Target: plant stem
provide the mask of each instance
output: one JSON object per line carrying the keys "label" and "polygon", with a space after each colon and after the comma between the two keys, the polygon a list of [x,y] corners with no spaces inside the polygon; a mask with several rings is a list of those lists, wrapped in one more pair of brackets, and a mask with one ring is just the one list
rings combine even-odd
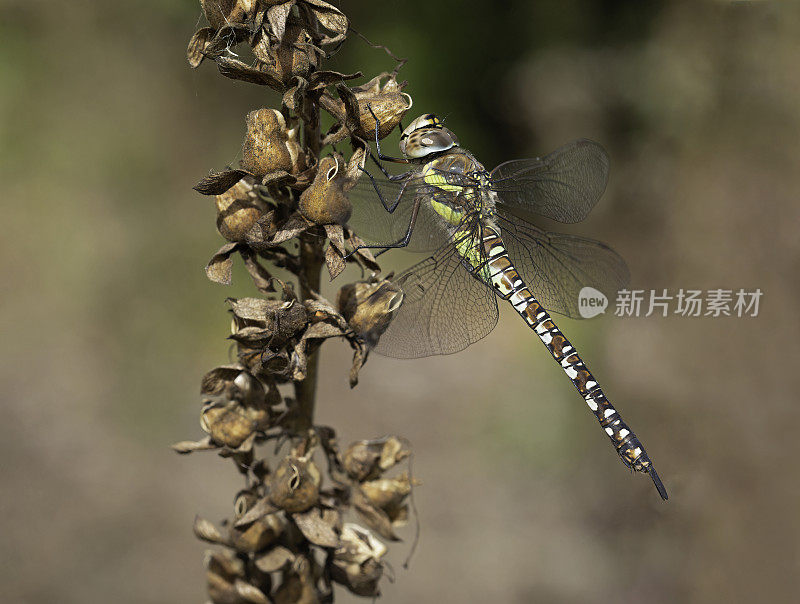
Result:
{"label": "plant stem", "polygon": [[[303,233],[300,237],[300,262],[301,266],[300,287],[301,299],[305,300],[313,297],[312,292],[319,292],[324,258],[322,251],[324,237],[317,233]],[[319,355],[316,350],[308,356],[305,380],[294,383],[296,401],[298,408],[297,430],[305,431],[314,425],[314,416]],[[304,108],[304,147],[318,160],[320,152],[319,108],[315,100],[308,99]]]}

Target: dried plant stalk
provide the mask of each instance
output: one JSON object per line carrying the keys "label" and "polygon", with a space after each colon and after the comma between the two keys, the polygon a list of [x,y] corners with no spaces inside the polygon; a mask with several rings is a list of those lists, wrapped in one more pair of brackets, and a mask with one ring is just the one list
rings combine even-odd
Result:
{"label": "dried plant stalk", "polygon": [[[348,20],[339,9],[321,0],[258,3],[247,0],[201,2],[209,24],[194,34],[186,51],[191,68],[212,60],[224,76],[275,89],[283,94],[281,108],[262,108],[247,115],[241,166],[211,173],[194,188],[216,198],[218,232],[228,241],[214,254],[205,269],[212,282],[231,284],[233,260],[241,258],[259,294],[229,301],[238,362],[213,368],[201,379],[201,425],[207,437],[172,445],[179,454],[211,449],[233,460],[245,483],[234,499],[233,515],[219,526],[198,516],[193,527],[198,538],[221,547],[206,554],[208,594],[213,603],[332,602],[336,583],[358,595],[377,597],[386,547],[379,539],[398,540],[396,529],[408,520],[408,498],[414,482],[408,472],[390,476],[411,454],[406,440],[393,436],[356,442],[340,453],[333,428],[314,424],[319,348],[327,338],[344,338],[354,350],[350,381],[354,387],[369,348],[390,321],[396,287],[374,275],[381,269],[346,223],[351,213],[347,192],[357,181],[368,150],[364,139],[374,135],[378,114],[382,138],[396,127],[409,105],[394,72],[380,75],[353,89],[345,83],[362,76],[323,70],[324,59],[348,38]],[[373,273],[371,279],[342,286],[336,305],[319,295],[323,265],[334,278],[350,261]],[[336,152],[322,156],[326,146],[349,141],[352,153],[348,162]],[[232,48],[248,43],[256,59],[251,66],[240,61]],[[320,109],[334,116],[335,126],[324,135],[320,131]],[[272,265],[294,274],[297,283],[280,280],[270,273]],[[261,445],[273,439],[282,453],[266,456]],[[294,397],[285,395],[290,383]],[[325,459],[323,468],[314,457]]]}

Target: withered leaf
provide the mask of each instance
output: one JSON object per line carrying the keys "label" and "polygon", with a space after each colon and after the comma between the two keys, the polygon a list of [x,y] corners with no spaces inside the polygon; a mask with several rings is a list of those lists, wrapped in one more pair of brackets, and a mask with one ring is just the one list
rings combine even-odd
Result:
{"label": "withered leaf", "polygon": [[193,532],[197,538],[211,543],[220,544],[227,544],[228,540],[221,533],[213,523],[199,516],[196,516],[193,525]]}
{"label": "withered leaf", "polygon": [[250,175],[247,171],[239,169],[231,169],[216,173],[212,171],[210,175],[205,177],[198,182],[193,188],[200,193],[206,195],[219,195],[224,193],[238,182],[245,176]]}
{"label": "withered leaf", "polygon": [[322,146],[334,145],[340,142],[349,136],[348,129],[341,122],[333,125],[331,128],[322,139]]}
{"label": "withered leaf", "polygon": [[243,366],[238,364],[231,364],[216,367],[205,374],[201,380],[201,394],[210,395],[218,395],[225,391],[226,387],[236,379],[241,372],[245,370]]}
{"label": "withered leaf", "polygon": [[335,279],[346,267],[346,263],[341,253],[336,248],[332,241],[331,243],[327,248],[325,252],[325,260],[327,269],[328,269],[331,280]]}
{"label": "withered leaf", "polygon": [[198,441],[181,441],[172,445],[171,448],[179,454],[187,454],[195,451],[210,450],[216,449],[219,447],[212,442],[210,437],[208,436]]}
{"label": "withered leaf", "polygon": [[365,245],[365,242],[355,235],[354,233],[350,232],[347,240],[354,251],[354,255],[365,268],[376,272],[380,272],[380,267],[371,251],[367,248],[359,247]]}
{"label": "withered leaf", "polygon": [[227,243],[218,250],[211,259],[205,268],[206,275],[211,281],[225,285],[230,285],[232,281],[232,267],[233,265],[231,255],[236,251],[240,244],[236,243]]}
{"label": "withered leaf", "polygon": [[268,270],[251,254],[242,254],[245,265],[257,289],[262,293],[267,294],[275,291],[272,281],[272,277]]}
{"label": "withered leaf", "polygon": [[341,255],[344,255],[346,251],[345,248],[343,227],[339,224],[326,224],[324,227],[326,234],[331,241],[331,244],[338,250]]}
{"label": "withered leaf", "polygon": [[256,567],[263,572],[267,573],[276,572],[282,569],[287,565],[294,561],[295,555],[291,551],[284,547],[279,545],[264,554],[255,558],[255,563]]}
{"label": "withered leaf", "polygon": [[293,370],[292,375],[292,379],[295,381],[300,381],[305,380],[307,369],[306,339],[302,338],[294,348],[292,353],[291,362]]}
{"label": "withered leaf", "polygon": [[274,506],[267,500],[262,498],[257,501],[242,517],[235,522],[234,526],[239,527],[245,526],[253,522],[266,515],[278,512],[278,508]]}
{"label": "withered leaf", "polygon": [[273,185],[278,186],[284,184],[291,184],[296,180],[295,176],[284,170],[275,170],[277,171],[270,172],[264,175],[261,180],[261,183],[265,186]]}
{"label": "withered leaf", "polygon": [[273,237],[271,241],[272,244],[279,244],[297,236],[304,231],[310,226],[308,222],[297,211],[288,218],[284,224],[280,226],[278,230]]}
{"label": "withered leaf", "polygon": [[310,299],[305,301],[304,305],[308,313],[312,316],[312,320],[316,321],[321,320],[333,320],[344,331],[348,328],[346,319],[326,299],[317,295],[315,299]]}
{"label": "withered leaf", "polygon": [[203,27],[194,33],[188,44],[187,51],[187,59],[191,68],[197,68],[205,58],[203,52],[209,42],[214,36],[215,30],[210,27]]}
{"label": "withered leaf", "polygon": [[352,501],[356,511],[368,526],[384,538],[394,541],[401,541],[395,532],[391,521],[386,513],[372,505],[359,488],[353,488]]}
{"label": "withered leaf", "polygon": [[237,578],[234,583],[234,587],[237,595],[238,595],[243,599],[254,604],[270,604],[270,601],[266,595],[258,588],[242,580]]}
{"label": "withered leaf", "polygon": [[295,3],[294,0],[292,0],[270,7],[267,12],[267,19],[269,22],[271,31],[278,41],[282,41],[284,37],[286,28],[286,22]]}
{"label": "withered leaf", "polygon": [[410,446],[409,442],[405,439],[400,438],[396,436],[386,436],[381,452],[380,459],[380,466],[382,470],[386,470],[399,463],[411,455]]}
{"label": "withered leaf", "polygon": [[232,581],[235,576],[244,576],[244,563],[231,552],[227,550],[220,551],[206,550],[205,565],[209,572],[228,579]]}
{"label": "withered leaf", "polygon": [[320,44],[327,45],[333,44],[344,39],[348,29],[348,19],[338,8],[321,0],[305,0],[306,4],[311,5],[314,14],[322,26],[328,30],[338,35],[331,37],[327,36],[320,40]]}
{"label": "withered leaf", "polygon": [[294,76],[291,81],[295,83],[285,91],[281,102],[288,108],[293,111],[297,111],[301,104],[303,96],[308,86],[308,82],[304,79],[298,76]]}
{"label": "withered leaf", "polygon": [[366,351],[363,346],[357,343],[354,348],[354,352],[352,364],[349,376],[349,384],[351,388],[354,388],[358,383],[359,370],[361,369],[366,361],[367,355]]}
{"label": "withered leaf", "polygon": [[316,90],[322,88],[344,81],[355,79],[362,77],[363,73],[359,71],[352,74],[345,74],[334,71],[319,70],[312,73],[309,77],[309,90]]}
{"label": "withered leaf", "polygon": [[235,316],[245,320],[266,323],[268,317],[281,307],[287,304],[287,302],[258,298],[246,297],[237,299],[231,298],[227,299]]}
{"label": "withered leaf", "polygon": [[[344,123],[346,119],[346,116],[343,105],[326,91],[324,91],[320,96],[319,101],[320,105],[334,117],[337,122]],[[333,125],[331,132],[337,128],[337,125]]]}
{"label": "withered leaf", "polygon": [[279,91],[283,91],[285,87],[281,81],[268,73],[255,68],[251,67],[239,60],[224,56],[220,56],[215,58],[219,70],[221,74],[229,78],[256,84],[261,85],[265,85]]}
{"label": "withered leaf", "polygon": [[317,338],[322,339],[341,336],[343,334],[341,327],[325,322],[318,322],[309,326],[303,335],[303,340]]}
{"label": "withered leaf", "polygon": [[260,347],[265,345],[272,337],[272,332],[266,329],[257,327],[244,327],[229,336],[229,338],[237,342],[253,347]]}
{"label": "withered leaf", "polygon": [[352,130],[358,119],[359,113],[359,108],[358,101],[353,91],[343,83],[336,83],[336,90],[343,104],[347,118],[347,125]]}
{"label": "withered leaf", "polygon": [[330,509],[323,512],[318,507],[314,507],[305,512],[292,514],[293,520],[308,541],[321,547],[334,548],[340,545],[338,533],[335,528],[339,521],[338,514],[335,510]]}

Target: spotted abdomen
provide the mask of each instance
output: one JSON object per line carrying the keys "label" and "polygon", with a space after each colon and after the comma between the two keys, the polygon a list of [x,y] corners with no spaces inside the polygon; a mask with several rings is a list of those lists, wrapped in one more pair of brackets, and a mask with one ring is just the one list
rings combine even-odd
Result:
{"label": "spotted abdomen", "polygon": [[624,464],[633,470],[649,474],[662,498],[667,500],[667,493],[641,443],[605,395],[600,386],[586,366],[573,346],[555,324],[548,312],[541,306],[514,267],[510,259],[497,229],[490,226],[484,226],[482,240],[485,259],[480,269],[472,272],[489,283],[500,297],[510,301],[514,308],[537,335],[570,379],[610,439]]}

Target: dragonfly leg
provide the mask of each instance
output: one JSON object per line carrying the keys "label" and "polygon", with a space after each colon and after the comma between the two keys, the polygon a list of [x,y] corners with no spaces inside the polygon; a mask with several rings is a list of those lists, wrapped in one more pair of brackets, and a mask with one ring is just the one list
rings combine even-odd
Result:
{"label": "dragonfly leg", "polygon": [[374,255],[378,256],[390,249],[400,248],[408,246],[415,226],[421,201],[421,198],[417,198],[412,208],[411,217],[405,235],[399,240],[391,244],[371,245],[361,245],[357,246],[349,253],[345,256],[345,260],[356,251],[360,249],[380,249],[381,251]]}
{"label": "dragonfly leg", "polygon": [[414,173],[410,171],[399,174],[394,175],[388,172],[386,169],[374,155],[369,151],[370,157],[377,166],[388,180],[393,182],[397,182],[407,178],[411,176]]}
{"label": "dragonfly leg", "polygon": [[395,198],[391,203],[387,203],[383,196],[380,189],[377,184],[374,177],[364,168],[359,166],[360,170],[365,173],[370,180],[372,185],[382,204],[388,213],[393,214],[400,202],[407,186],[407,180],[403,185]]}
{"label": "dragonfly leg", "polygon": [[373,110],[370,103],[368,103],[367,108],[371,114],[375,121],[375,141],[379,159],[383,161],[388,161],[396,163],[409,163],[407,158],[395,158],[383,155],[380,148],[379,135],[379,129],[380,121],[379,119]]}

